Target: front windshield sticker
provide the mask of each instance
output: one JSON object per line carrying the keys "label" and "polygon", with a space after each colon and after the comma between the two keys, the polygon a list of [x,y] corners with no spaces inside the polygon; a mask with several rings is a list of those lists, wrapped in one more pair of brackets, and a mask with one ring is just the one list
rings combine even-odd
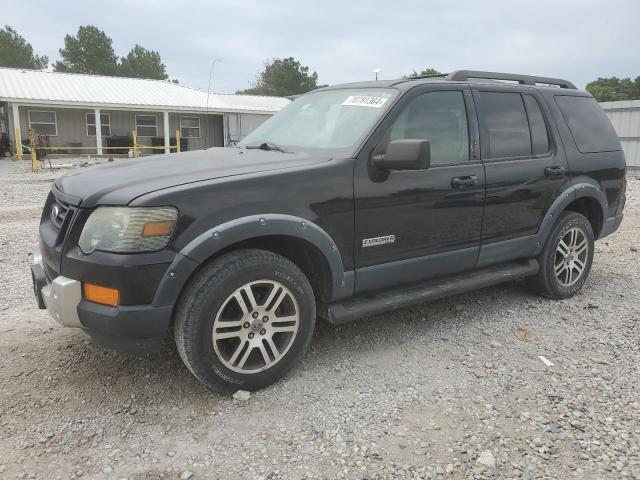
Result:
{"label": "front windshield sticker", "polygon": [[348,96],[342,103],[342,105],[353,106],[362,106],[376,108],[381,108],[388,99],[388,98],[379,97],[371,96]]}

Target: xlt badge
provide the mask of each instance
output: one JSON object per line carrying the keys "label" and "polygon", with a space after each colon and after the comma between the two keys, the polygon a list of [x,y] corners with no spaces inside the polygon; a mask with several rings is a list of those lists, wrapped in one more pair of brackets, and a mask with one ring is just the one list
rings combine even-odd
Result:
{"label": "xlt badge", "polygon": [[394,243],[395,241],[395,235],[388,235],[384,236],[362,239],[362,248],[368,247]]}

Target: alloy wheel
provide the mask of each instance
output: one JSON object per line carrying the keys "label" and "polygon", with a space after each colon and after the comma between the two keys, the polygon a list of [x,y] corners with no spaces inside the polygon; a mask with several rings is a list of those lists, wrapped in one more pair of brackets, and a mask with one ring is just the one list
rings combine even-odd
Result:
{"label": "alloy wheel", "polygon": [[214,320],[212,338],[215,354],[225,367],[238,373],[257,373],[273,367],[283,358],[292,345],[298,330],[300,313],[297,301],[291,291],[279,282],[272,280],[260,280],[246,283],[228,296],[217,313]]}
{"label": "alloy wheel", "polygon": [[555,255],[554,264],[554,271],[557,279],[562,286],[569,287],[575,284],[581,277],[586,268],[589,251],[589,245],[586,237],[582,230],[578,228],[572,228],[563,235],[558,244]]}

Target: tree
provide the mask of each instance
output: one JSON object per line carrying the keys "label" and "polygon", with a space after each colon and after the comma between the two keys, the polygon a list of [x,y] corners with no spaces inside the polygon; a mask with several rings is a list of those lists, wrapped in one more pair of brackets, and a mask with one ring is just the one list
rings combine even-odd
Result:
{"label": "tree", "polygon": [[32,45],[29,43],[11,27],[6,25],[4,29],[0,29],[0,66],[27,69],[45,69],[48,64],[48,57],[44,56],[34,55]]}
{"label": "tree", "polygon": [[122,76],[140,78],[165,80],[169,77],[166,72],[166,66],[162,63],[160,55],[157,51],[148,50],[137,44],[136,44],[126,57],[122,57],[119,70]]}
{"label": "tree", "polygon": [[245,90],[237,91],[238,94],[276,96],[290,96],[305,93],[318,87],[317,83],[318,77],[316,72],[309,74],[309,67],[303,65],[292,57],[282,59],[278,58],[269,60],[265,63],[263,72],[259,74],[256,82],[253,87]]}
{"label": "tree", "polygon": [[65,46],[59,50],[62,60],[56,62],[54,66],[55,71],[63,72],[108,75],[112,76],[118,74],[118,59],[114,52],[111,38],[95,26],[89,25],[79,27],[77,36],[66,35],[64,40]]}
{"label": "tree", "polygon": [[442,73],[437,70],[432,68],[426,68],[419,72],[419,74],[415,69],[408,75],[406,75],[402,78],[413,78],[423,76],[435,75],[439,75]]}
{"label": "tree", "polygon": [[586,90],[592,94],[596,100],[600,102],[626,100],[633,100],[640,99],[640,75],[634,80],[627,78],[620,79],[616,77],[606,78],[599,78],[586,85]]}

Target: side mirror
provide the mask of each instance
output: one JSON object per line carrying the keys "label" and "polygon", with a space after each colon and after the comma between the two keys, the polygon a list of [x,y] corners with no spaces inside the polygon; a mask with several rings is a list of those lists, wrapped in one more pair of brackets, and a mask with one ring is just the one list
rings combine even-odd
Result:
{"label": "side mirror", "polygon": [[430,141],[417,139],[403,139],[399,140],[394,140],[390,142],[385,153],[380,155],[375,155],[372,160],[375,167],[384,170],[417,170],[428,169],[430,166]]}

